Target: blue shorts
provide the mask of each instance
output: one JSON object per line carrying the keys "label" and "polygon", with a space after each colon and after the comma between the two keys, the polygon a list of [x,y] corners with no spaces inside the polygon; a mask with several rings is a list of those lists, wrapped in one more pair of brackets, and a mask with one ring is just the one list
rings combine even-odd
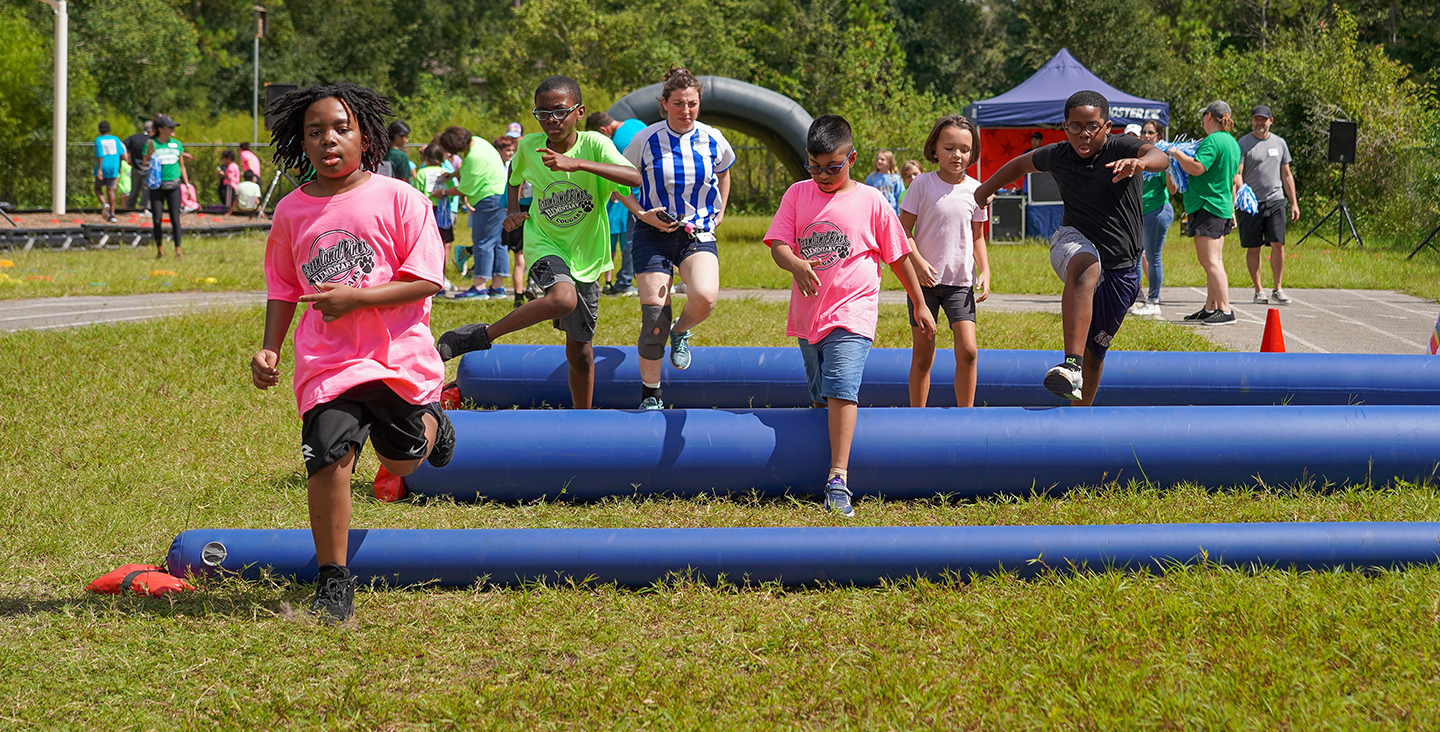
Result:
{"label": "blue shorts", "polygon": [[662,272],[668,274],[686,258],[700,252],[707,252],[719,256],[714,241],[704,242],[698,241],[681,227],[672,232],[664,232],[638,221],[632,232],[631,247],[635,273]]}
{"label": "blue shorts", "polygon": [[1139,266],[1125,270],[1102,270],[1101,278],[1095,289],[1092,302],[1092,317],[1086,344],[1094,358],[1103,360],[1113,339],[1122,325],[1129,308],[1133,305],[1140,290]]}
{"label": "blue shorts", "polygon": [[835,328],[818,343],[811,344],[804,338],[798,339],[805,367],[811,401],[823,405],[829,397],[857,403],[866,360],[872,343],[871,339],[853,333],[843,328]]}

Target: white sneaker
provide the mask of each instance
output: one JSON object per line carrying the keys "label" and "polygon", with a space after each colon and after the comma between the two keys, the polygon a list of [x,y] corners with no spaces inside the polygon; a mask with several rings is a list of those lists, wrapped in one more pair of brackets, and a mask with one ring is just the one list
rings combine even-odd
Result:
{"label": "white sneaker", "polygon": [[1148,304],[1143,301],[1137,301],[1128,309],[1128,314],[1138,316],[1143,316]]}
{"label": "white sneaker", "polygon": [[1276,303],[1284,305],[1292,303],[1292,299],[1287,295],[1281,289],[1277,288],[1272,291],[1270,298]]}
{"label": "white sneaker", "polygon": [[1266,294],[1262,291],[1258,291],[1253,294],[1252,303],[1255,304],[1268,304],[1269,300]]}
{"label": "white sneaker", "polygon": [[1163,319],[1161,307],[1158,302],[1148,302],[1135,315],[1142,317],[1146,317],[1156,319]]}
{"label": "white sneaker", "polygon": [[1083,379],[1081,370],[1069,362],[1065,362],[1051,368],[1047,373],[1043,381],[1044,386],[1054,395],[1072,401],[1082,400]]}

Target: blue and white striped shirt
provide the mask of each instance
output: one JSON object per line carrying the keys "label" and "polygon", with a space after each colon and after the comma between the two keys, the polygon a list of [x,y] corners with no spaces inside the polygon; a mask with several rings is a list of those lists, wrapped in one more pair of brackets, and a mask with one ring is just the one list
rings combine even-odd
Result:
{"label": "blue and white striped shirt", "polygon": [[713,231],[721,205],[717,176],[728,170],[735,160],[735,154],[729,143],[717,129],[696,121],[692,130],[682,135],[674,132],[665,120],[651,125],[636,134],[624,153],[642,174],[642,186],[635,190],[637,200],[643,209],[663,208],[683,223],[693,224],[700,231]]}

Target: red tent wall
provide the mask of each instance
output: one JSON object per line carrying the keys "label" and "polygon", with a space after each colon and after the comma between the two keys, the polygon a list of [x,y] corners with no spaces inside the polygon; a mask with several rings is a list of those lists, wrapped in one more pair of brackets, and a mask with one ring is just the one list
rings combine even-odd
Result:
{"label": "red tent wall", "polygon": [[[966,173],[982,181],[987,179],[1009,160],[1030,150],[1030,137],[1036,130],[1042,134],[1044,144],[1062,141],[1066,138],[1063,131],[1056,129],[1034,128],[988,128],[980,130],[981,139],[979,169],[973,165]],[[1019,191],[1023,181],[1018,181],[1011,187],[1003,190],[1008,192]]]}

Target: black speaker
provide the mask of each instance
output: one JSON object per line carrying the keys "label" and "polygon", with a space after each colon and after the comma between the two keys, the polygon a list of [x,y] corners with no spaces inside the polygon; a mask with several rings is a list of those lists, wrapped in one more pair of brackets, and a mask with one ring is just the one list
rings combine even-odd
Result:
{"label": "black speaker", "polygon": [[991,204],[990,215],[990,226],[989,239],[993,241],[1021,241],[1024,237],[1024,196],[997,196]]}
{"label": "black speaker", "polygon": [[1328,161],[1332,163],[1354,163],[1356,155],[1357,129],[1357,123],[1352,121],[1335,120],[1330,123],[1330,132],[1328,152]]}
{"label": "black speaker", "polygon": [[1041,203],[1059,203],[1063,201],[1057,184],[1051,174],[1046,171],[1027,174],[1027,183],[1028,203],[1032,204]]}
{"label": "black speaker", "polygon": [[[264,86],[264,103],[267,110],[274,101],[288,93],[298,89],[298,85],[293,84],[273,83],[266,82]],[[268,131],[272,130],[273,118],[270,114],[264,113],[264,128]]]}

